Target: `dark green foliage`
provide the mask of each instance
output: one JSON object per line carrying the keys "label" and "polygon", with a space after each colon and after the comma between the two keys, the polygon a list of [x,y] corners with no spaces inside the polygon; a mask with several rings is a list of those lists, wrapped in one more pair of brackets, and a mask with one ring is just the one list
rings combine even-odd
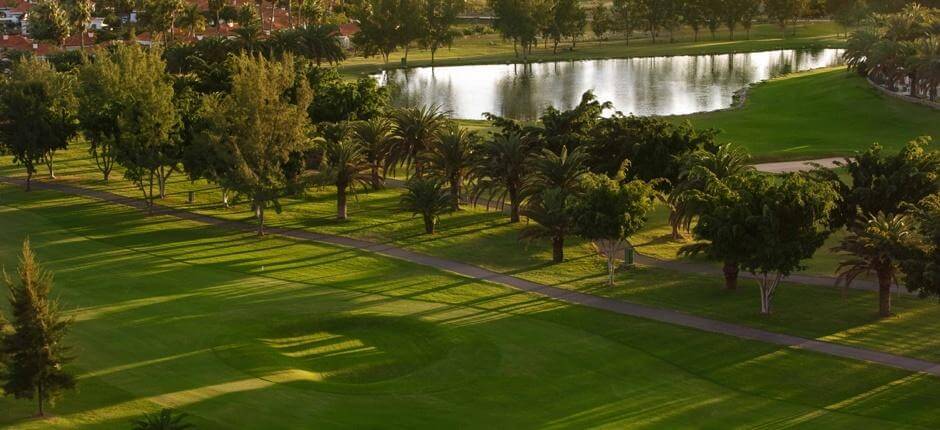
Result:
{"label": "dark green foliage", "polygon": [[909,290],[918,292],[920,296],[940,296],[940,194],[934,194],[922,200],[912,213],[920,243],[908,250],[910,254],[901,265],[904,276],[905,285]]}
{"label": "dark green foliage", "polygon": [[[587,151],[591,156],[589,163],[592,171],[615,176],[623,167],[624,163],[629,163],[627,178],[649,181],[659,178],[667,179],[670,184],[676,182],[681,168],[680,161],[683,156],[698,149],[713,147],[716,131],[710,129],[696,130],[688,123],[677,125],[659,118],[627,116],[618,113],[609,118],[601,119],[592,131]],[[669,184],[663,184],[668,190]]]}
{"label": "dark green foliage", "polygon": [[848,173],[848,178],[842,180],[837,171],[820,168],[814,171],[814,175],[832,184],[839,194],[839,206],[832,219],[832,226],[853,228],[861,218],[871,214],[883,213],[890,216],[903,212],[906,204],[915,204],[930,195],[940,191],[940,151],[931,149],[930,138],[922,137],[909,143],[897,154],[887,154],[879,144],[874,144],[866,151],[844,161],[841,165]]}
{"label": "dark green foliage", "polygon": [[0,345],[0,355],[7,357],[8,367],[5,373],[2,389],[5,394],[20,398],[37,399],[38,416],[43,416],[45,404],[52,402],[66,390],[74,388],[76,379],[61,367],[74,359],[68,355],[69,348],[63,343],[72,321],[63,316],[56,299],[49,297],[52,286],[52,274],[44,269],[36,259],[28,239],[23,244],[17,275],[19,279],[15,283],[4,271],[4,280],[8,288],[10,305],[12,312],[12,333],[4,333]]}
{"label": "dark green foliage", "polygon": [[467,176],[476,160],[475,153],[479,140],[476,133],[461,128],[455,123],[451,123],[442,130],[439,134],[437,143],[428,151],[421,156],[425,161],[429,175],[448,185],[453,209],[459,211],[461,198],[465,197],[462,188]]}
{"label": "dark green foliage", "polygon": [[409,212],[415,215],[421,215],[423,220],[426,234],[433,234],[440,215],[454,210],[450,194],[444,187],[444,183],[435,178],[428,178],[414,177],[406,183],[406,192],[401,196],[400,207],[402,211]]}
{"label": "dark green foliage", "polygon": [[332,122],[366,120],[376,117],[387,109],[388,103],[388,89],[378,85],[375,79],[365,77],[353,82],[343,80],[335,69],[312,68],[308,72],[308,79],[314,94],[312,102],[308,110],[308,115],[313,122]]}
{"label": "dark green foliage", "polygon": [[43,0],[30,9],[29,14],[29,33],[31,37],[37,40],[53,42],[58,45],[63,45],[66,38],[69,36],[71,28],[68,12],[61,2],[54,0]]}
{"label": "dark green foliage", "polygon": [[12,155],[14,162],[25,167],[27,174],[26,189],[30,189],[31,180],[37,170],[37,165],[43,162],[47,165],[50,176],[54,178],[53,160],[56,151],[67,147],[69,140],[76,134],[78,126],[76,119],[78,104],[75,94],[75,78],[70,74],[55,71],[48,62],[34,58],[23,58],[14,63],[10,74],[0,81],[0,144],[8,154]]}
{"label": "dark green foliage", "polygon": [[540,117],[540,122],[542,127],[540,139],[542,146],[554,152],[558,152],[564,147],[574,150],[590,141],[592,131],[602,119],[601,116],[604,111],[613,107],[610,102],[599,102],[591,90],[584,93],[579,104],[571,109],[562,111],[551,106],[547,107],[545,111]]}
{"label": "dark green foliage", "polygon": [[142,418],[132,421],[133,430],[185,430],[194,428],[195,426],[185,421],[187,414],[183,413],[175,413],[170,409],[162,409],[159,413],[145,414]]}
{"label": "dark green foliage", "polygon": [[496,135],[479,145],[476,155],[477,161],[469,173],[473,181],[473,201],[479,201],[482,197],[487,203],[487,208],[492,203],[501,208],[508,198],[510,205],[510,222],[518,222],[520,208],[527,192],[527,186],[531,167],[529,161],[535,150],[531,142],[515,133]]}
{"label": "dark green foliage", "polygon": [[401,108],[394,111],[391,115],[393,126],[393,133],[396,139],[391,152],[390,165],[413,165],[414,175],[419,176],[423,174],[424,161],[420,156],[428,151],[436,141],[440,132],[447,124],[447,115],[437,106]]}
{"label": "dark green foliage", "polygon": [[527,204],[521,213],[535,223],[527,225],[520,233],[520,240],[550,239],[552,243],[553,255],[553,262],[558,263],[564,261],[564,245],[565,237],[571,233],[574,228],[574,221],[569,204],[570,194],[561,188],[548,188],[538,193]]}
{"label": "dark green foliage", "polygon": [[324,147],[324,154],[320,169],[315,180],[317,184],[335,186],[337,190],[337,219],[343,220],[347,219],[347,192],[355,193],[356,187],[366,188],[371,183],[371,171],[372,167],[367,158],[363,148],[357,143],[344,138],[328,139]]}
{"label": "dark green foliage", "polygon": [[384,187],[385,174],[388,167],[389,155],[395,140],[391,130],[391,122],[384,117],[374,117],[368,120],[355,123],[352,127],[352,138],[360,147],[370,167],[370,182],[373,190],[378,190]]}

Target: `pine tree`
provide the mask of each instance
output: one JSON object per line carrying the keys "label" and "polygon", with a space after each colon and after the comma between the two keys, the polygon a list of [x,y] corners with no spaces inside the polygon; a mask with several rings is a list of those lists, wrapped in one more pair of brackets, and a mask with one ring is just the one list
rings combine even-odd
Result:
{"label": "pine tree", "polygon": [[75,378],[62,368],[74,358],[68,355],[69,348],[62,343],[72,321],[63,317],[56,299],[49,297],[53,279],[52,274],[43,269],[35,258],[28,239],[23,244],[18,272],[20,283],[16,283],[4,272],[3,277],[9,289],[9,299],[12,311],[12,333],[5,335],[0,343],[0,356],[6,356],[8,362],[3,389],[5,394],[20,398],[37,399],[39,417],[44,416],[44,406],[59,397],[64,390],[74,388]]}

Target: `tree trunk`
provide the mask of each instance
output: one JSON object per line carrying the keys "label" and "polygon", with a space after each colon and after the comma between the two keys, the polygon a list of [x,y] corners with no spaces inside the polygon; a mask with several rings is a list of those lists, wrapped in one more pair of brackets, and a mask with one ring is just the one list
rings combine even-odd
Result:
{"label": "tree trunk", "polygon": [[371,167],[371,185],[373,190],[380,190],[382,187],[382,179],[379,173],[379,166],[376,164]]}
{"label": "tree trunk", "polygon": [[564,236],[557,236],[552,238],[553,254],[553,263],[559,263],[563,262],[564,258]]}
{"label": "tree trunk", "polygon": [[39,382],[37,386],[37,400],[38,408],[37,417],[45,417],[44,410],[45,392],[43,383]]}
{"label": "tree trunk", "polygon": [[264,206],[263,202],[257,203],[256,201],[256,207],[258,218],[259,223],[258,228],[258,233],[257,233],[259,237],[264,236]]}
{"label": "tree trunk", "polygon": [[45,158],[45,163],[48,169],[49,175],[51,179],[56,179],[54,168],[54,151],[50,151]]}
{"label": "tree trunk", "polygon": [[26,189],[27,192],[31,191],[31,181],[33,174],[30,170],[31,169],[27,169]]}
{"label": "tree trunk", "polygon": [[425,214],[423,216],[425,228],[425,232],[428,234],[434,234],[435,226],[434,220],[433,216],[432,216]]}
{"label": "tree trunk", "polygon": [[509,189],[510,205],[510,222],[515,223],[520,221],[520,214],[519,216],[520,203],[518,197],[518,191],[513,187]]}
{"label": "tree trunk", "polygon": [[450,191],[453,208],[453,210],[458,211],[460,210],[460,178],[455,175],[451,179],[450,187]]}
{"label": "tree trunk", "polygon": [[738,263],[733,261],[725,261],[723,267],[723,273],[725,281],[725,289],[729,291],[736,291],[738,282],[738,278],[739,270]]}
{"label": "tree trunk", "polygon": [[891,314],[891,299],[890,294],[892,279],[892,273],[888,270],[879,270],[877,273],[879,285],[879,316],[884,317],[889,317]]}
{"label": "tree trunk", "polygon": [[608,286],[615,286],[615,258],[614,254],[613,249],[609,249],[607,253],[608,282]]}
{"label": "tree trunk", "polygon": [[347,220],[347,205],[346,186],[344,185],[342,186],[337,186],[337,219],[342,220]]}
{"label": "tree trunk", "polygon": [[153,215],[153,207],[154,203],[153,200],[153,181],[154,173],[152,170],[149,175],[149,191],[147,195],[147,199],[148,215]]}
{"label": "tree trunk", "polygon": [[767,273],[764,273],[759,280],[761,299],[761,314],[768,315],[772,313],[772,303],[776,289],[782,276],[779,272],[773,279],[769,279]]}

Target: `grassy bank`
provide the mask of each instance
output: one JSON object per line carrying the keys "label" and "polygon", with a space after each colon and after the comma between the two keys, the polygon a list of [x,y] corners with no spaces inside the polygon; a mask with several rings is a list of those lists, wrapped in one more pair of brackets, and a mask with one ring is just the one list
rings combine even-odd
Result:
{"label": "grassy bank", "polygon": [[56,293],[76,320],[69,341],[79,359],[69,368],[79,374],[79,390],[59,402],[50,420],[31,420],[33,402],[0,397],[0,425],[9,428],[126,428],[131,417],[167,406],[186,411],[197,428],[377,427],[390,425],[427,428],[454,427],[755,427],[802,426],[814,428],[934,428],[940,419],[934,406],[940,387],[936,379],[878,366],[738,340],[548,301],[497,286],[474,282],[408,264],[332,247],[299,243],[270,237],[263,240],[165,217],[146,217],[126,209],[49,192],[26,193],[0,185],[0,225],[4,226],[0,262],[11,268],[21,239],[29,234],[40,258],[56,273]]}
{"label": "grassy bank", "polygon": [[866,149],[871,143],[878,142],[890,150],[896,150],[917,136],[928,135],[940,139],[940,111],[889,97],[872,88],[863,78],[842,68],[835,68],[795,74],[762,83],[751,88],[745,106],[738,109],[676,117],[676,120],[688,120],[698,127],[711,127],[721,129],[720,140],[738,143],[748,149],[758,161],[769,161],[850,155],[855,151]]}
{"label": "grassy bank", "polygon": [[[656,44],[646,38],[633,38],[628,42],[620,37],[607,40],[594,40],[593,34],[585,35],[589,40],[578,41],[572,50],[567,42],[561,44],[557,53],[553,53],[551,46],[537,46],[527,60],[535,62],[678,55],[715,54],[783,49],[842,47],[846,41],[840,36],[843,30],[836,24],[829,22],[809,22],[798,25],[796,36],[782,37],[778,26],[770,24],[756,24],[748,40],[744,32],[737,32],[734,40],[730,40],[726,30],[717,31],[714,40],[707,31],[702,31],[696,42],[692,32],[688,29],[677,32],[674,43],[669,43],[667,38],[658,38]],[[457,40],[452,48],[438,50],[434,65],[443,66],[521,62],[523,57],[515,55],[511,42],[504,41],[496,34],[463,37]],[[382,69],[401,67],[401,51],[391,55],[387,66],[381,57],[353,57],[343,62],[339,70],[350,78],[376,72]],[[408,53],[408,67],[431,66],[430,51],[413,49]]]}

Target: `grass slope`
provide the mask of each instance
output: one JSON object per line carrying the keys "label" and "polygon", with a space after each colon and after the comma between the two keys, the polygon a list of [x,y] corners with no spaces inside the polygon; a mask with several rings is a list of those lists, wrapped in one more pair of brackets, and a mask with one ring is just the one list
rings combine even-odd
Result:
{"label": "grass slope", "polygon": [[854,151],[866,149],[871,143],[878,142],[891,150],[897,150],[907,142],[921,135],[940,137],[940,111],[889,97],[875,90],[862,78],[841,68],[794,74],[756,85],[750,92],[746,105],[740,109],[698,114],[675,118],[690,121],[697,127],[714,127],[722,130],[720,140],[738,143],[746,148],[759,160],[809,159],[833,156],[851,155]]}
{"label": "grass slope", "polygon": [[187,411],[198,428],[397,427],[571,427],[608,426],[639,428],[935,428],[940,422],[935,406],[940,387],[936,378],[719,336],[548,301],[497,286],[470,281],[401,262],[342,249],[272,238],[262,240],[165,217],[151,217],[94,201],[41,191],[28,194],[0,185],[0,263],[12,267],[21,238],[29,234],[41,259],[56,273],[56,292],[76,320],[70,337],[79,358],[71,368],[79,374],[79,391],[64,398],[55,409],[56,417],[45,421],[30,420],[33,402],[0,398],[0,425],[9,428],[127,428],[129,418],[167,406]]}

